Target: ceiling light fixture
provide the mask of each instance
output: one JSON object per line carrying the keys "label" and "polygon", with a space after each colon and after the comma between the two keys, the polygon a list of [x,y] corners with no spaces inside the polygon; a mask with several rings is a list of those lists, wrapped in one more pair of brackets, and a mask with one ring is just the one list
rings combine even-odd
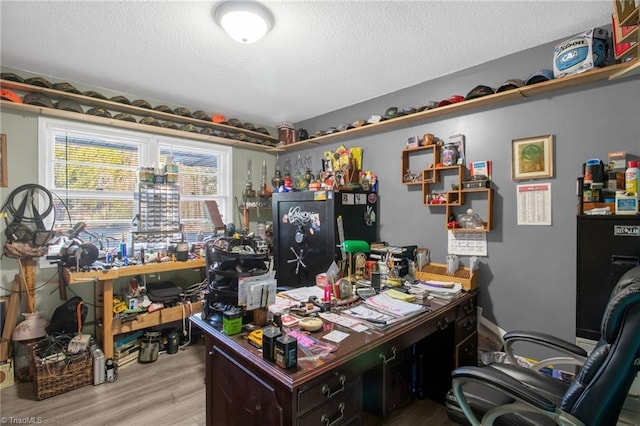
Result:
{"label": "ceiling light fixture", "polygon": [[213,17],[217,24],[221,26],[230,37],[238,42],[247,44],[255,42],[259,40],[273,27],[274,21],[273,16],[268,9],[258,2],[233,0],[220,3],[214,10]]}

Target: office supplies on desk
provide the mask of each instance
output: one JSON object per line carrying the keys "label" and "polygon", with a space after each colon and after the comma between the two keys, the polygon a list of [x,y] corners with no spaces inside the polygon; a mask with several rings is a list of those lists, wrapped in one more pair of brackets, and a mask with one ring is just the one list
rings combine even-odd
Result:
{"label": "office supplies on desk", "polygon": [[375,309],[380,310],[393,315],[402,316],[407,316],[415,314],[425,310],[423,306],[395,299],[383,293],[372,297],[370,297],[364,301],[365,304]]}

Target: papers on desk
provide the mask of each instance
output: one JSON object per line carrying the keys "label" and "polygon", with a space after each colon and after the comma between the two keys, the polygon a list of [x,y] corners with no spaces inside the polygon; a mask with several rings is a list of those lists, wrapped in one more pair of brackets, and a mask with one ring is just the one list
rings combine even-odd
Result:
{"label": "papers on desk", "polygon": [[315,286],[310,286],[297,288],[285,291],[280,293],[282,295],[290,298],[294,300],[300,301],[307,302],[311,296],[315,296],[322,300],[323,296],[323,289],[319,287],[314,285]]}
{"label": "papers on desk", "polygon": [[420,281],[416,284],[412,284],[409,292],[419,298],[424,298],[428,296],[432,296],[440,298],[447,299],[455,297],[462,292],[462,286],[460,283],[456,283],[432,280],[428,280],[426,281]]}
{"label": "papers on desk", "polygon": [[399,300],[393,298],[387,295],[383,291],[383,293],[368,298],[363,302],[368,306],[380,311],[393,315],[403,317],[409,316],[426,310],[424,306]]}

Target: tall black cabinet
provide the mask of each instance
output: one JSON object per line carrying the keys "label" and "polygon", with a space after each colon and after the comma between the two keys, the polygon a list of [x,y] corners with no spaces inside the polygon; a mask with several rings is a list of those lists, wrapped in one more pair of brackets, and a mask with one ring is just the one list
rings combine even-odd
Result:
{"label": "tall black cabinet", "polygon": [[611,292],[621,275],[629,269],[640,264],[640,217],[615,215],[605,216],[585,216],[577,216],[577,292],[576,315],[576,336],[587,339],[596,340],[600,339],[600,328],[602,316]]}
{"label": "tall black cabinet", "polygon": [[[306,191],[302,192],[274,193],[272,200],[274,243],[274,264],[278,286],[299,287],[315,284],[316,275],[327,271],[333,260],[341,260],[340,249],[340,232],[343,232],[345,240],[363,240],[370,243],[378,240],[378,211],[379,199],[377,193],[361,191]],[[342,231],[339,230],[338,222],[342,222]]]}

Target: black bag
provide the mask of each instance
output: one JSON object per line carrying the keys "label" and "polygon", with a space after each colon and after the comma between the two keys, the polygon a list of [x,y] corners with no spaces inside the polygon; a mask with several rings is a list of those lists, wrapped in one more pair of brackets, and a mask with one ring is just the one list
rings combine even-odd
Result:
{"label": "black bag", "polygon": [[163,303],[169,303],[178,301],[182,292],[182,289],[171,281],[159,281],[157,282],[150,282],[146,284],[147,295],[152,302]]}
{"label": "black bag", "polygon": [[56,308],[49,325],[46,329],[48,334],[58,333],[67,334],[74,334],[80,332],[88,314],[88,308],[84,303],[82,298],[78,296],[75,296]]}

